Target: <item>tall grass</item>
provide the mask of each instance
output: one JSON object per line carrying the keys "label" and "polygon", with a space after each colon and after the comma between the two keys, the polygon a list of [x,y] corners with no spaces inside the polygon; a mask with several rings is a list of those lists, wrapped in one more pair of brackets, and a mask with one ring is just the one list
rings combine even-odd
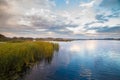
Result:
{"label": "tall grass", "polygon": [[58,44],[54,43],[44,42],[24,42],[18,43],[18,42],[16,43],[1,43],[0,46],[0,80],[16,80],[22,72],[23,72],[28,68],[29,68],[37,62],[41,60],[42,59],[44,59],[50,61],[52,59],[54,51],[58,51],[59,49],[57,48],[59,48]]}

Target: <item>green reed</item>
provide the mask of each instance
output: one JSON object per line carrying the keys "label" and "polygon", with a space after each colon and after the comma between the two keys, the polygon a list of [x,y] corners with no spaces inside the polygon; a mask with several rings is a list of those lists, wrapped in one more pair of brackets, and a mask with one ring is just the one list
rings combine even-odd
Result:
{"label": "green reed", "polygon": [[[59,50],[59,45],[56,43],[44,42],[40,41],[42,42],[34,42],[31,41],[27,42],[22,42],[18,43],[20,42],[12,43],[0,43],[0,80],[15,80],[19,77],[18,75],[25,71],[28,68],[32,67],[35,63],[40,61],[40,60],[44,58],[44,59],[48,60],[48,61],[52,59],[53,55],[54,52]],[[15,75],[17,76],[13,76],[14,75]],[[9,77],[11,77],[12,75],[12,78]]]}

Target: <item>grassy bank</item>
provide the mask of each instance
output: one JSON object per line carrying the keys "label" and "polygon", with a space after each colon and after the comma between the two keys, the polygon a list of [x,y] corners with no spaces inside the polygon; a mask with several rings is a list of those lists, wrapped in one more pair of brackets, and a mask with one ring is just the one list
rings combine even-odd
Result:
{"label": "grassy bank", "polygon": [[52,59],[54,51],[58,51],[59,46],[58,45],[58,44],[46,42],[18,42],[16,43],[0,43],[0,80],[15,80],[19,77],[21,73],[25,71],[25,70],[29,68],[37,62],[43,59],[47,60],[49,63],[51,59]]}

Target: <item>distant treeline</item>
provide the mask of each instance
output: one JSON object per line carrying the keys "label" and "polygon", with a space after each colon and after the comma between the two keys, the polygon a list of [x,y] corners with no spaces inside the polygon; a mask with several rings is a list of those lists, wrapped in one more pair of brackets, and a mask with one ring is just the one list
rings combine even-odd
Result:
{"label": "distant treeline", "polygon": [[14,38],[7,37],[1,34],[0,35],[0,41],[10,41],[15,42],[28,41],[67,41],[80,40],[120,40],[120,38],[100,38],[86,39],[79,39],[65,38],[53,38],[49,37],[47,38],[38,38],[24,37],[12,37]]}
{"label": "distant treeline", "polygon": [[98,39],[100,38],[96,39],[95,38],[93,39],[75,39],[78,40],[120,40],[120,38],[108,38]]}
{"label": "distant treeline", "polygon": [[12,37],[14,38],[7,37],[1,34],[0,35],[0,41],[14,41],[12,42],[17,41],[18,42],[23,41],[27,41],[25,40],[30,41],[72,41],[74,39],[61,38],[50,38],[52,37],[48,38],[50,37],[46,38],[38,38],[24,37]]}

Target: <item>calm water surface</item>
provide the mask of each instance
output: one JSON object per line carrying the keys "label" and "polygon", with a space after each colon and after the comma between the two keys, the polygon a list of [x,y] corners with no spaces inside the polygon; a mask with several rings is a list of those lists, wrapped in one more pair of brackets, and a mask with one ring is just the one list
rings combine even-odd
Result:
{"label": "calm water surface", "polygon": [[59,42],[60,47],[59,51],[55,53],[50,62],[45,60],[42,61],[38,64],[33,67],[28,74],[27,73],[24,77],[25,80],[120,80],[120,41],[108,41],[100,40],[102,41],[92,40],[85,40],[87,41],[82,41],[64,42]]}

